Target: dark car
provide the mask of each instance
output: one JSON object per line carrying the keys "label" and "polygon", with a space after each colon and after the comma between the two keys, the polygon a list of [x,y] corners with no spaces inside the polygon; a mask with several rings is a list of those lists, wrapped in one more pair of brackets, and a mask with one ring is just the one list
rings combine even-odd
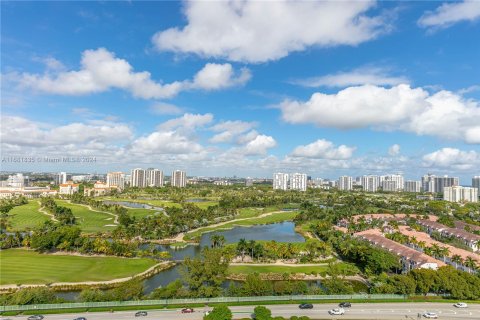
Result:
{"label": "dark car", "polygon": [[44,319],[44,316],[42,315],[34,315],[30,316],[26,319],[31,320],[40,320]]}
{"label": "dark car", "polygon": [[344,308],[349,308],[351,307],[351,303],[349,302],[341,302],[339,305],[339,307]]}
{"label": "dark car", "polygon": [[194,309],[190,308],[185,308],[180,311],[183,313],[193,313],[194,311]]}
{"label": "dark car", "polygon": [[149,314],[145,311],[139,311],[135,313],[135,317],[147,316]]}
{"label": "dark car", "polygon": [[84,317],[77,317],[79,318],[75,318],[74,320],[88,320]]}
{"label": "dark car", "polygon": [[302,309],[312,309],[313,307],[313,305],[309,303],[303,303],[299,305],[299,308]]}

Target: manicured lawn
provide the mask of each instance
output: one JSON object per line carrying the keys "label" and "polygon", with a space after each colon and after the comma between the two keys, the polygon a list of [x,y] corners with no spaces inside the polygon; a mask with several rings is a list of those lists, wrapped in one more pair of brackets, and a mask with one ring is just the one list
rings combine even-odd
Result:
{"label": "manicured lawn", "polygon": [[104,213],[89,210],[87,207],[80,205],[76,204],[72,204],[66,201],[62,200],[55,200],[58,206],[63,206],[71,209],[74,215],[77,219],[77,224],[84,232],[91,233],[109,231],[113,230],[116,226],[105,226],[108,225],[114,225],[114,216]]}
{"label": "manicured lawn", "polygon": [[40,206],[36,200],[32,200],[34,201],[29,201],[29,203],[21,206],[17,206],[12,209],[9,213],[10,217],[11,215],[10,221],[12,230],[23,230],[27,228],[34,228],[39,226],[50,219],[48,216],[38,211]]}
{"label": "manicured lawn", "polygon": [[300,265],[294,266],[275,266],[271,265],[261,266],[240,265],[240,266],[236,265],[228,267],[228,273],[240,273],[244,274],[261,273],[304,273],[308,274],[314,271],[319,273],[327,270],[328,265],[310,266],[304,266]]}
{"label": "manicured lawn", "polygon": [[284,221],[293,220],[299,212],[278,212],[280,213],[275,213],[271,215],[259,218],[253,218],[245,220],[237,221],[233,221],[223,225],[215,227],[208,227],[202,228],[194,232],[187,233],[186,238],[189,239],[197,237],[206,232],[217,230],[223,230],[230,229],[236,226],[250,226],[262,224],[268,224],[280,222]]}
{"label": "manicured lawn", "polygon": [[155,265],[155,261],[150,259],[132,259],[112,257],[86,257],[62,255],[56,255],[40,254],[33,251],[29,251],[21,249],[8,249],[0,251],[0,284],[41,284],[57,282],[72,282],[95,281],[109,280],[131,276],[142,272]]}
{"label": "manicured lawn", "polygon": [[128,213],[132,216],[139,218],[139,219],[148,216],[152,216],[156,215],[156,213],[163,215],[163,212],[161,212],[157,210],[146,209],[140,208],[128,208]]}

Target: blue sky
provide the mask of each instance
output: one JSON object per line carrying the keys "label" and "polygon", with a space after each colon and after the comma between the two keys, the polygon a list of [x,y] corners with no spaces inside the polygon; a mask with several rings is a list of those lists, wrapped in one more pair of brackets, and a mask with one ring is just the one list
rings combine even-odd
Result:
{"label": "blue sky", "polygon": [[[2,2],[1,59],[2,85],[2,170],[101,172],[151,166],[168,171],[180,167],[195,175],[269,176],[275,171],[303,171],[315,177],[336,178],[342,174],[358,175],[402,172],[409,178],[417,178],[427,172],[460,176],[464,184],[480,172],[480,2],[301,2],[282,1],[268,2],[233,1],[215,2],[116,2]],[[70,157],[94,156],[97,163],[58,164],[54,165],[39,161],[38,157]],[[37,159],[34,163],[12,163],[4,157],[27,156]]]}

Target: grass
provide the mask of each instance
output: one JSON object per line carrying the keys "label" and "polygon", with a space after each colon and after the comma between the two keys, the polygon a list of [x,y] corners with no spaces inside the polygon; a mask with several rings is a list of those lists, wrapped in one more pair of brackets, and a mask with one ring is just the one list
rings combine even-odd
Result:
{"label": "grass", "polygon": [[242,274],[265,273],[281,273],[279,274],[288,273],[304,273],[308,274],[312,272],[316,272],[318,273],[327,271],[328,265],[308,266],[297,265],[287,266],[265,265],[266,266],[248,265],[232,265],[228,267],[228,274]]}
{"label": "grass", "polygon": [[14,207],[9,213],[10,217],[11,228],[13,231],[20,230],[24,230],[28,228],[34,228],[42,225],[46,221],[50,219],[48,216],[38,211],[40,206],[36,200],[32,201],[29,201],[29,203],[24,205]]}
{"label": "grass", "polygon": [[[156,210],[140,208],[128,208],[128,213],[132,216],[136,217],[137,218],[143,218],[149,216],[153,216],[158,212],[160,211]],[[158,213],[163,215],[163,213],[162,212]]]}
{"label": "grass", "polygon": [[81,205],[69,203],[69,202],[61,200],[55,200],[58,206],[63,206],[71,209],[74,216],[76,217],[78,226],[86,233],[92,233],[110,231],[114,229],[114,226],[105,226],[114,224],[114,216],[104,213],[89,210],[87,207]]}
{"label": "grass", "polygon": [[280,212],[271,215],[259,218],[250,218],[246,220],[237,221],[233,221],[220,226],[214,227],[207,227],[201,228],[191,233],[187,233],[186,238],[189,239],[195,238],[199,236],[204,233],[213,231],[218,230],[225,230],[230,229],[236,226],[250,226],[262,224],[270,224],[285,221],[292,220],[299,212]]}
{"label": "grass", "polygon": [[[103,200],[112,201],[120,201],[140,203],[144,204],[148,204],[152,206],[161,207],[176,207],[180,208],[181,204],[174,202],[166,200],[150,200],[140,199],[118,198],[105,197]],[[203,202],[189,202],[203,209],[205,209],[209,207],[210,206],[218,205],[218,201],[207,201]]]}
{"label": "grass", "polygon": [[35,252],[22,249],[9,249],[0,251],[0,284],[47,284],[57,282],[72,282],[95,281],[102,281],[131,276],[142,272],[155,265],[155,261],[151,259],[132,259],[113,257],[89,257],[62,255],[58,255],[40,254]]}

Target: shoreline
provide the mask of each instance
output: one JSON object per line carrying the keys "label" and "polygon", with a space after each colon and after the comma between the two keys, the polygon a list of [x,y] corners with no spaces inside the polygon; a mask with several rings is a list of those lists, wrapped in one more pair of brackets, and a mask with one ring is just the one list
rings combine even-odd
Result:
{"label": "shoreline", "polygon": [[106,289],[113,288],[122,283],[138,278],[145,279],[167,269],[174,267],[177,263],[170,261],[163,261],[154,265],[142,272],[126,277],[100,281],[65,282],[59,282],[47,284],[12,284],[0,285],[0,293],[10,293],[20,289],[31,288],[45,287],[53,289],[56,291],[78,291],[87,288],[93,288]]}

